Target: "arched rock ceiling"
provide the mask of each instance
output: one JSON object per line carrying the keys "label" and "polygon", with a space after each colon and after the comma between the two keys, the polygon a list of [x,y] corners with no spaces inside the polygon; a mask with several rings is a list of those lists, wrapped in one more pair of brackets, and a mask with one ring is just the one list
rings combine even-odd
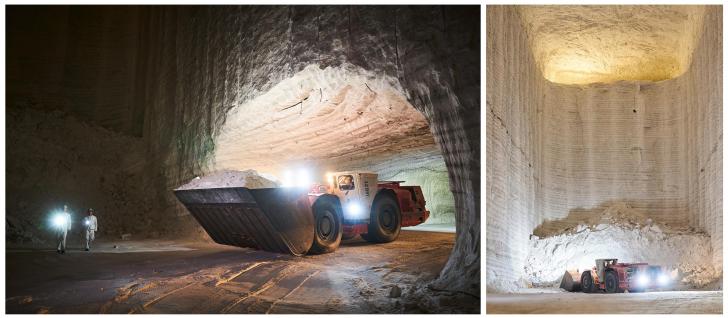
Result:
{"label": "arched rock ceiling", "polygon": [[703,6],[648,6],[613,5],[609,6],[520,6],[519,11],[522,22],[526,30],[534,57],[545,78],[552,82],[568,84],[583,84],[624,80],[658,81],[678,77],[689,67],[693,49],[702,28]]}
{"label": "arched rock ceiling", "polygon": [[427,161],[429,157],[442,159],[426,120],[423,115],[408,103],[396,81],[371,74],[354,67],[320,69],[315,64],[276,85],[272,89],[256,98],[233,108],[216,141],[215,169],[255,169],[262,172],[277,174],[288,168],[304,165],[316,171],[352,167],[364,168],[394,158],[410,157],[414,160]]}

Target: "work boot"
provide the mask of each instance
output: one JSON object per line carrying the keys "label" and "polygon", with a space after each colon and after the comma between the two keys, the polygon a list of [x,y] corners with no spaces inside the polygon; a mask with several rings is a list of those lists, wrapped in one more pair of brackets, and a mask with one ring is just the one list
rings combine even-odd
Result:
{"label": "work boot", "polygon": [[65,250],[61,250],[61,254],[65,254]]}
{"label": "work boot", "polygon": [[61,250],[59,248],[57,251],[58,254],[61,254]]}
{"label": "work boot", "polygon": [[89,251],[91,250],[87,247],[86,249],[85,247],[85,251]]}

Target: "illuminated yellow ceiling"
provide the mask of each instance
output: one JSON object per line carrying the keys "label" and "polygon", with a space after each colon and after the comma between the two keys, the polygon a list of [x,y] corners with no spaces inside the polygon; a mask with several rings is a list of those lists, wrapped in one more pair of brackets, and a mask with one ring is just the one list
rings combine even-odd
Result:
{"label": "illuminated yellow ceiling", "polygon": [[651,6],[614,5],[610,6],[519,6],[519,12],[528,36],[535,60],[546,79],[552,82],[567,84],[586,84],[598,82],[611,82],[623,80],[659,81],[676,77],[685,72],[690,64],[693,50],[702,29],[704,6]]}

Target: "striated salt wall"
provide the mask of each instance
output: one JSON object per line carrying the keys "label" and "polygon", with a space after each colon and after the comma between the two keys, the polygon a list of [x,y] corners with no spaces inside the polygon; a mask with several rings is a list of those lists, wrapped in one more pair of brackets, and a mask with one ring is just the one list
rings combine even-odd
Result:
{"label": "striated salt wall", "polygon": [[684,168],[687,181],[687,196],[690,213],[690,224],[705,231],[710,235],[713,252],[713,263],[717,270],[722,271],[722,227],[723,223],[722,154],[723,135],[722,130],[722,89],[723,85],[722,60],[722,6],[709,6],[704,19],[702,35],[694,52],[690,69],[683,77],[686,87],[686,101],[687,107],[683,108],[683,120],[686,127],[686,163]]}
{"label": "striated salt wall", "polygon": [[685,83],[678,78],[657,83],[643,82],[619,82],[612,84],[594,84],[586,87],[550,85],[544,107],[544,125],[539,135],[544,150],[539,159],[543,163],[540,173],[542,182],[540,199],[543,203],[541,212],[544,219],[565,218],[571,213],[578,213],[610,202],[624,201],[637,210],[643,210],[655,219],[663,222],[680,224],[688,221],[685,174],[683,167],[686,143],[685,122],[682,111],[685,107]]}
{"label": "striated salt wall", "polygon": [[487,288],[492,291],[506,291],[522,286],[524,247],[535,227],[545,221],[576,222],[585,215],[600,211],[611,204],[622,202],[658,221],[676,225],[691,225],[710,234],[715,267],[721,266],[722,248],[721,86],[721,8],[708,5],[704,18],[695,22],[702,27],[689,70],[680,77],[658,82],[621,81],[609,84],[596,83],[584,86],[554,84],[545,80],[535,66],[517,7],[508,6],[488,6],[488,32],[487,105],[488,109],[487,260]]}
{"label": "striated salt wall", "polygon": [[487,264],[486,283],[489,291],[509,289],[517,285],[522,273],[527,251],[528,238],[539,216],[536,195],[538,185],[539,157],[540,149],[538,141],[544,98],[546,83],[536,67],[528,46],[528,41],[523,30],[515,6],[488,6],[486,18],[487,26],[487,72],[486,76],[487,132],[487,171],[486,201],[487,209],[486,219],[487,227],[486,246]]}
{"label": "striated salt wall", "polygon": [[71,113],[78,118],[108,129],[137,137],[141,137],[144,121],[144,107],[135,101],[135,83],[137,75],[137,53],[141,10],[135,6],[11,6],[7,12],[7,42],[8,56],[7,79],[7,99],[9,107],[15,106],[30,107],[48,111],[59,110]]}

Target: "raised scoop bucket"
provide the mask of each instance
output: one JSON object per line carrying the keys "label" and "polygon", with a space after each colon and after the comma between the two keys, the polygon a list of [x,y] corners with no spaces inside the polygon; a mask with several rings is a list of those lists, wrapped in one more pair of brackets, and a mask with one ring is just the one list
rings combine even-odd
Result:
{"label": "raised scoop bucket", "polygon": [[307,194],[309,189],[301,188],[271,188],[251,189],[244,187],[221,188],[174,190],[176,196],[216,243],[227,245],[260,249],[272,252],[285,253],[299,256],[306,254],[312,245],[314,236],[314,220]]}

